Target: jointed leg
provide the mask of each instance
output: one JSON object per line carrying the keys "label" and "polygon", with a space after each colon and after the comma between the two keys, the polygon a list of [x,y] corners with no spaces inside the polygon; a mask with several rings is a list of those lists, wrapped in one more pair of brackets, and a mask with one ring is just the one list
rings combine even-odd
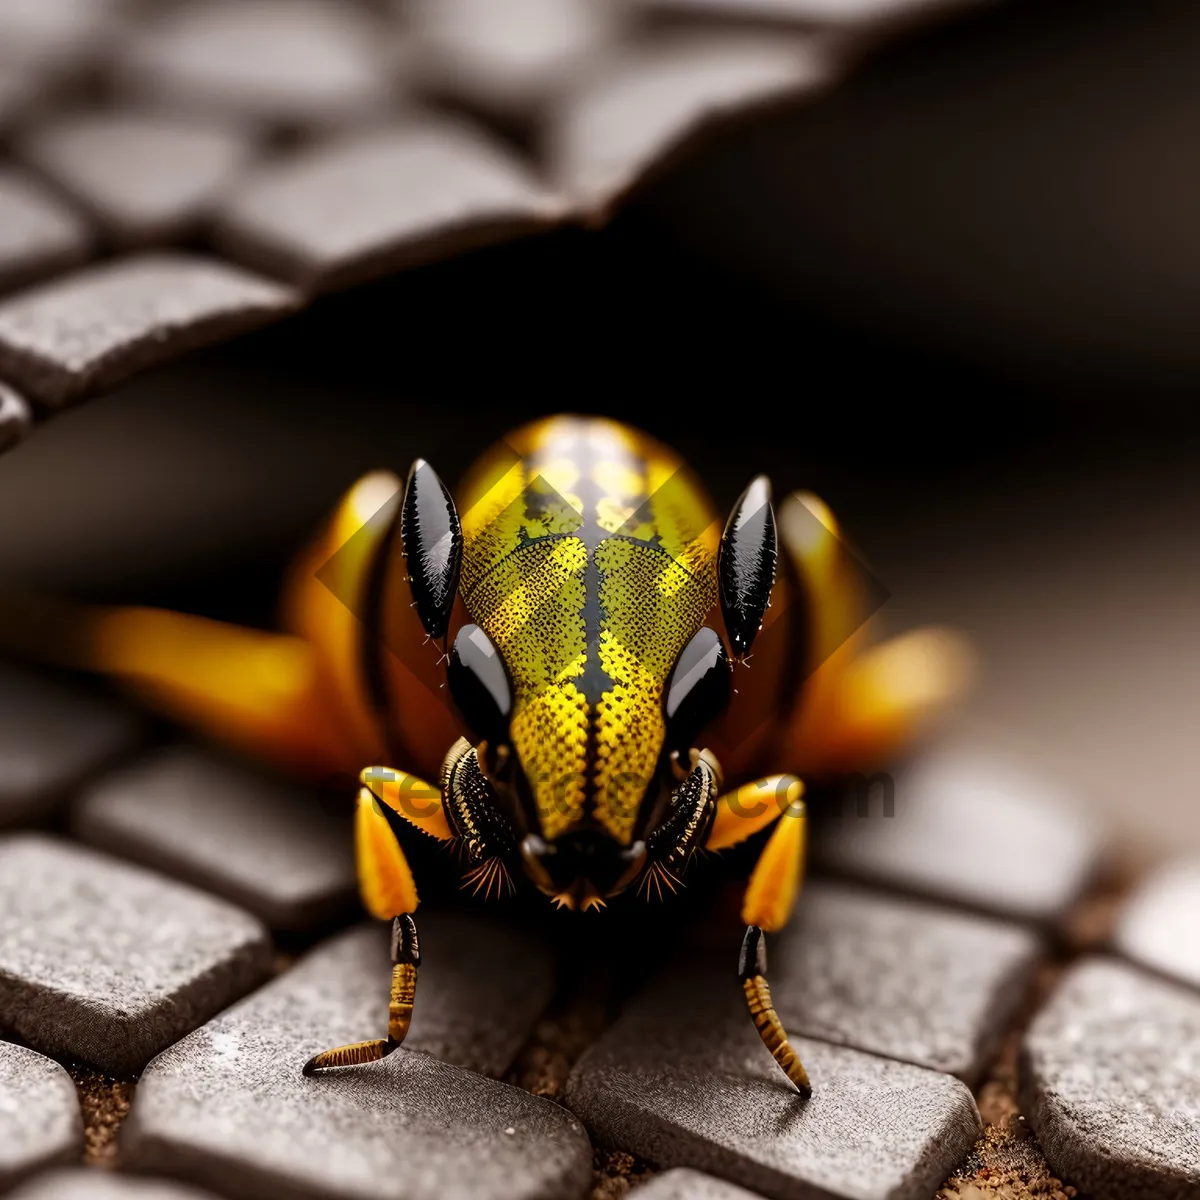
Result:
{"label": "jointed leg", "polygon": [[420,957],[416,926],[412,914],[420,902],[409,866],[376,797],[368,786],[360,790],[356,819],[356,857],[360,889],[365,905],[374,916],[382,919],[393,918],[391,949],[392,970],[387,1037],[354,1043],[315,1055],[302,1069],[306,1076],[327,1068],[356,1065],[377,1061],[392,1052],[404,1041],[411,1021]]}
{"label": "jointed leg", "polygon": [[739,958],[738,973],[752,1020],[769,1052],[803,1097],[811,1096],[811,1084],[773,1006],[767,977],[767,959],[764,933],[782,930],[790,917],[801,885],[805,845],[805,811],[802,799],[803,785],[793,775],[766,778],[721,797],[708,844],[710,848],[722,848],[736,844],[773,821],[777,822],[753,872],[745,894],[742,916],[747,926]]}
{"label": "jointed leg", "polygon": [[739,979],[742,983],[748,1008],[756,1029],[777,1063],[804,1098],[811,1096],[812,1089],[807,1073],[792,1046],[774,1008],[766,976],[767,962],[764,934],[758,926],[747,926],[739,956],[738,971]]}
{"label": "jointed leg", "polygon": [[392,936],[392,959],[393,965],[389,1005],[388,1038],[362,1041],[317,1054],[304,1065],[303,1072],[307,1077],[327,1068],[357,1065],[378,1061],[397,1048],[405,1039],[411,1022],[420,958],[416,926],[411,914],[404,914],[394,918]]}

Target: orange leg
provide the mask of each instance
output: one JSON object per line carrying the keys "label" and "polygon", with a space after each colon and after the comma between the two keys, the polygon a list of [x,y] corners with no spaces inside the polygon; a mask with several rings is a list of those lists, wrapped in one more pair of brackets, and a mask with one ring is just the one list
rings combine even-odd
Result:
{"label": "orange leg", "polygon": [[[357,1042],[318,1054],[307,1062],[302,1071],[307,1076],[328,1068],[365,1064],[382,1059],[402,1044],[410,1028],[420,957],[416,925],[412,915],[420,902],[409,864],[382,809],[378,792],[385,792],[397,805],[384,798],[384,802],[412,821],[411,812],[425,811],[427,826],[412,822],[439,837],[440,830],[434,817],[442,809],[428,800],[434,789],[411,776],[379,767],[362,773],[373,782],[360,790],[356,815],[356,863],[361,896],[372,917],[393,920],[391,954],[393,962],[387,1038]],[[410,794],[422,797],[423,810],[406,799]]]}
{"label": "orange leg", "polygon": [[751,783],[721,797],[706,847],[718,850],[738,843],[757,831],[777,821],[753,871],[744,896],[742,918],[747,927],[739,959],[738,974],[754,1025],[772,1056],[803,1097],[812,1094],[809,1079],[774,1009],[767,980],[765,933],[780,931],[789,920],[801,887],[804,863],[806,818],[801,781],[792,775],[776,775]]}

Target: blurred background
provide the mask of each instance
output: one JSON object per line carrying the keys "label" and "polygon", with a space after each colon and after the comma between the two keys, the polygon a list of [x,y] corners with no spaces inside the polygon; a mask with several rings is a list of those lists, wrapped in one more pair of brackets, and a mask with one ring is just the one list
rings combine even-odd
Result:
{"label": "blurred background", "polygon": [[[990,3],[907,26],[905,4],[864,5],[861,22],[829,22],[809,3],[795,29],[829,47],[844,67],[836,86],[730,123],[657,170],[602,228],[568,227],[438,261],[328,296],[281,324],[155,370],[51,421],[0,461],[0,573],[7,582],[269,623],[284,562],[358,473],[426,456],[449,481],[508,427],[558,409],[605,413],[638,424],[682,450],[726,507],[752,474],[767,470],[780,493],[799,486],[820,492],[892,597],[879,619],[891,629],[933,619],[958,625],[974,636],[983,661],[980,682],[963,715],[1061,779],[1140,847],[1200,845],[1193,715],[1200,707],[1200,573],[1192,541],[1200,518],[1200,428],[1191,401],[1200,391],[1200,155],[1200,8],[1181,4]],[[789,5],[731,3],[703,16],[716,36],[743,24],[774,37]],[[536,142],[536,121],[495,117],[487,126],[523,154]],[[663,11],[654,29],[697,15]]]}

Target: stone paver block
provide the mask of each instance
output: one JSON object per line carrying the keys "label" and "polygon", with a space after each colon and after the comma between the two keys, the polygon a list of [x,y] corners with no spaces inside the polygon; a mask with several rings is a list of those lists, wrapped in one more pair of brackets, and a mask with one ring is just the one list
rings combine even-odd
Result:
{"label": "stone paver block", "polygon": [[312,792],[279,781],[239,763],[193,746],[170,747],[103,777],[82,794],[72,813],[72,832],[92,845],[153,867],[231,900],[281,932],[300,933],[318,930],[354,910],[355,888],[351,822],[322,809]]}
{"label": "stone paver block", "polygon": [[974,1083],[1005,1032],[1031,980],[1039,952],[1039,939],[1024,928],[931,905],[824,882],[814,882],[802,893],[792,925],[769,941],[770,980],[777,1010],[789,1030],[949,1072]]}
{"label": "stone paver block", "polygon": [[6,663],[0,663],[0,827],[44,822],[54,814],[58,803],[78,784],[133,747],[141,736],[142,724],[132,711],[118,700],[84,692],[51,675]]}
{"label": "stone paver block", "polygon": [[1150,875],[1129,900],[1119,919],[1114,938],[1116,949],[1125,956],[1164,974],[1172,976],[1200,989],[1200,858],[1169,863]]}
{"label": "stone paver block", "polygon": [[1132,966],[1094,958],[1073,966],[1046,1007],[1036,1016],[1022,1048],[1022,1107],[1053,1170],[1094,1200],[1182,1200],[1200,1195],[1200,997],[1178,986],[1153,979]]}
{"label": "stone paver block", "polygon": [[216,1200],[210,1193],[198,1191],[192,1187],[170,1181],[157,1179],[140,1179],[97,1169],[77,1169],[73,1170],[56,1170],[29,1182],[13,1193],[9,1200]]}
{"label": "stone paver block", "polygon": [[776,103],[793,100],[818,88],[832,76],[832,64],[813,44],[773,35],[708,36],[689,33],[629,46],[586,69],[555,105],[547,124],[546,155],[552,180],[575,199],[584,216],[598,221],[670,156],[727,121]]}
{"label": "stone paver block", "polygon": [[232,1197],[343,1197],[416,1200],[449,1196],[501,1200],[584,1196],[591,1182],[591,1150],[583,1129],[570,1114],[550,1102],[420,1052],[434,1049],[459,1062],[485,1057],[492,1068],[514,1054],[535,1020],[532,1004],[520,1009],[520,987],[536,986],[537,971],[507,933],[472,918],[429,916],[421,919],[423,963],[410,1041],[381,1063],[304,1078],[300,1067],[316,1051],[381,1033],[386,1019],[387,955],[380,929],[365,925],[320,946],[280,979],[233,1007],[158,1057],[143,1074],[135,1107],[121,1137],[124,1158],[136,1170],[186,1176]]}
{"label": "stone paver block", "polygon": [[216,240],[225,253],[313,292],[343,288],[439,257],[544,229],[561,217],[562,205],[544,190],[527,166],[492,137],[464,121],[426,116],[320,143],[254,171],[225,197],[218,210]]}
{"label": "stone paver block", "polygon": [[994,752],[958,745],[936,747],[894,775],[894,816],[887,816],[881,788],[866,797],[865,816],[848,797],[818,831],[813,860],[823,867],[876,883],[1031,922],[1049,923],[1061,917],[1089,882],[1102,850],[1102,834],[1062,790],[1049,781]]}
{"label": "stone paver block", "polygon": [[218,192],[229,183],[250,155],[251,141],[240,128],[219,122],[173,117],[130,110],[114,110],[60,116],[37,125],[21,140],[20,151],[25,159],[58,184],[103,223],[109,234],[125,244],[144,244],[191,236]]}
{"label": "stone paver block", "polygon": [[39,835],[21,834],[0,841],[0,1022],[29,1044],[57,1056],[81,1059],[116,1075],[134,1074],[155,1054],[261,981],[269,973],[272,950],[268,933],[258,920],[225,902],[158,875],[77,846]]}
{"label": "stone paver block", "polygon": [[728,1182],[685,1168],[677,1168],[658,1175],[632,1193],[636,1200],[757,1200],[755,1194]]}
{"label": "stone paver block", "polygon": [[775,1065],[753,1028],[732,968],[692,965],[668,970],[631,1004],[623,1016],[577,1064],[568,1085],[567,1101],[602,1143],[627,1150],[661,1167],[689,1166],[781,1200],[839,1197],[845,1200],[926,1200],[969,1151],[981,1129],[972,1095],[958,1079],[926,1069],[805,1038],[791,1039],[813,1079],[813,1097],[803,1101]]}
{"label": "stone paver block", "polygon": [[109,261],[45,282],[0,301],[0,373],[41,404],[56,407],[113,384],[134,373],[192,349],[248,331],[292,311],[297,299],[289,290],[223,262],[189,254],[163,252]]}
{"label": "stone paver block", "polygon": [[51,1165],[70,1161],[82,1154],[84,1142],[83,1122],[75,1086],[67,1072],[57,1063],[31,1050],[6,1042],[0,1042],[0,1190],[5,1190],[21,1179]]}

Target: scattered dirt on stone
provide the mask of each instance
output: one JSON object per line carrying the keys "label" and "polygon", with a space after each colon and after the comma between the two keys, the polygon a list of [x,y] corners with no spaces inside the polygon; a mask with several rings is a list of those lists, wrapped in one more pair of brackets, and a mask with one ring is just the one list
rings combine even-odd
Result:
{"label": "scattered dirt on stone", "polygon": [[1077,1196],[1076,1189],[1055,1177],[1046,1163],[1023,1119],[1018,1115],[999,1125],[989,1125],[970,1157],[938,1193],[938,1200],[1069,1200]]}
{"label": "scattered dirt on stone", "polygon": [[588,1047],[597,1040],[610,1019],[612,985],[610,980],[596,973],[557,998],[540,1020],[506,1077],[506,1081],[541,1096],[556,1100],[560,1098],[574,1064]]}
{"label": "scattered dirt on stone", "polygon": [[117,1080],[89,1066],[69,1066],[69,1071],[78,1091],[85,1129],[85,1146],[83,1160],[88,1165],[112,1168],[117,1165],[117,1134],[130,1109],[136,1085],[130,1081]]}
{"label": "scattered dirt on stone", "polygon": [[[1115,915],[1144,865],[1139,862],[1108,871],[1063,923],[1056,958],[1041,967],[1015,1029],[1010,1032],[976,1095],[986,1130],[968,1158],[937,1193],[937,1200],[1075,1200],[1076,1188],[1058,1179],[1049,1168],[1019,1107],[1018,1052],[1024,1029],[1049,996],[1069,961],[1085,953],[1104,949],[1111,935]],[[573,1066],[611,1021],[620,988],[605,972],[585,971],[573,977],[541,1019],[505,1079],[537,1095],[560,1101]],[[84,1163],[107,1169],[118,1165],[118,1131],[131,1109],[136,1083],[115,1079],[82,1063],[67,1067],[78,1089],[85,1128]],[[654,1168],[625,1152],[598,1147],[594,1150],[592,1200],[621,1200],[656,1173]],[[273,964],[277,975],[291,968],[297,955],[280,951]]]}
{"label": "scattered dirt on stone", "polygon": [[621,1151],[597,1149],[594,1154],[593,1166],[594,1176],[593,1188],[588,1200],[620,1200],[628,1194],[630,1190],[644,1182],[654,1174],[652,1169],[630,1154]]}
{"label": "scattered dirt on stone", "polygon": [[1052,992],[1062,972],[1062,963],[1046,963],[1038,971],[1016,1028],[1009,1033],[989,1073],[977,1092],[977,1104],[986,1129],[968,1158],[938,1193],[938,1200],[1067,1200],[1077,1195],[1076,1190],[1056,1177],[1046,1162],[1022,1113],[1018,1098],[1018,1058],[1021,1039],[1028,1022]]}
{"label": "scattered dirt on stone", "polygon": [[1057,1178],[1047,1163],[1022,1112],[1019,1100],[1019,1050],[1022,1037],[1033,1015],[1043,1007],[1070,961],[1081,955],[1104,950],[1111,938],[1116,915],[1146,864],[1128,861],[1110,866],[1064,920],[1057,957],[1041,966],[1019,1017],[977,1093],[977,1104],[986,1129],[971,1154],[938,1193],[938,1200],[1068,1200],[1079,1195],[1074,1187]]}
{"label": "scattered dirt on stone", "polygon": [[[610,972],[599,969],[589,969],[571,976],[540,1021],[506,1077],[506,1081],[553,1100],[560,1100],[572,1069],[584,1052],[597,1041],[612,1018],[619,988]],[[593,1186],[588,1200],[621,1200],[636,1186],[656,1173],[649,1165],[625,1152],[596,1146],[593,1157]]]}

